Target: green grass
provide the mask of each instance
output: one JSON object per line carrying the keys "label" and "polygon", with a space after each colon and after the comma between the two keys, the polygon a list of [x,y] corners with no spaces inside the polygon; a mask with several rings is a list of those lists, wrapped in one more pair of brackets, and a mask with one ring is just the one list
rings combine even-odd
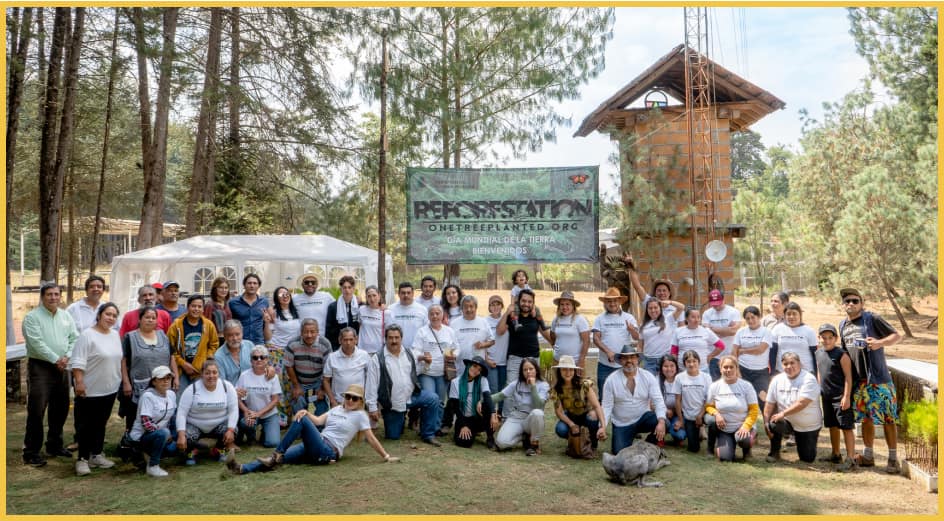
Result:
{"label": "green grass", "polygon": [[[548,423],[540,457],[526,457],[521,449],[503,453],[489,452],[481,442],[471,449],[460,449],[447,442],[439,449],[420,443],[415,433],[408,431],[400,441],[382,441],[390,453],[403,459],[401,463],[384,463],[366,443],[351,443],[339,464],[324,466],[291,465],[272,472],[240,476],[224,476],[222,464],[205,460],[190,468],[175,461],[165,466],[172,475],[163,479],[151,479],[128,463],[109,470],[93,469],[92,476],[75,477],[72,461],[55,458],[44,468],[35,469],[21,464],[20,450],[25,422],[25,406],[12,404],[7,407],[6,454],[7,514],[536,514],[640,514],[653,513],[702,514],[936,514],[938,496],[924,493],[906,478],[885,476],[881,469],[846,475],[829,472],[830,464],[797,465],[795,452],[784,453],[785,463],[770,465],[762,460],[769,447],[762,434],[749,463],[720,464],[703,454],[689,454],[682,449],[665,448],[671,465],[657,472],[652,478],[664,482],[663,488],[624,487],[608,482],[599,458],[588,462],[564,457],[564,441],[554,437],[551,404],[547,404]],[[105,452],[112,454],[122,426],[116,415],[109,426]],[[241,463],[270,451],[256,445],[236,455]],[[829,449],[825,432],[820,438],[822,453]],[[875,448],[882,457],[885,445],[879,439]],[[72,418],[66,424],[67,438],[72,434]]]}

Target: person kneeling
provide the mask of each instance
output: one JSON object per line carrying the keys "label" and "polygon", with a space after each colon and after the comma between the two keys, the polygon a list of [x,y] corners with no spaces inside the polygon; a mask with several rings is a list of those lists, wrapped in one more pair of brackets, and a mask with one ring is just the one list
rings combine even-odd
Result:
{"label": "person kneeling", "polygon": [[[301,464],[306,463],[320,465],[337,462],[343,455],[343,451],[357,435],[363,435],[374,450],[387,462],[396,462],[400,459],[390,456],[372,433],[368,416],[364,409],[364,388],[356,384],[350,384],[343,395],[343,405],[336,406],[320,416],[316,416],[306,409],[296,413],[290,426],[272,454],[245,464],[239,464],[235,459],[235,452],[231,450],[226,459],[227,469],[232,473],[238,475],[273,469],[281,464]],[[292,445],[300,437],[303,443]],[[323,432],[318,430],[317,426],[324,426]]]}
{"label": "person kneeling", "polygon": [[[503,390],[492,397],[495,402],[507,400],[505,405],[506,419],[497,433],[495,443],[498,450],[505,450],[523,441],[526,448],[526,457],[541,454],[539,440],[545,429],[544,406],[550,390],[549,384],[541,378],[538,362],[532,358],[523,358],[521,364],[517,381],[510,383]],[[497,413],[492,413],[491,429],[498,429],[500,420]]]}
{"label": "person kneeling", "polygon": [[454,443],[460,447],[468,448],[472,446],[477,435],[482,432],[486,433],[486,443],[489,449],[494,448],[495,444],[492,429],[489,421],[493,408],[489,384],[487,379],[488,369],[486,361],[481,356],[476,356],[470,359],[464,359],[465,368],[463,376],[452,380],[450,386],[446,416],[451,412],[455,414],[455,428],[453,432]]}

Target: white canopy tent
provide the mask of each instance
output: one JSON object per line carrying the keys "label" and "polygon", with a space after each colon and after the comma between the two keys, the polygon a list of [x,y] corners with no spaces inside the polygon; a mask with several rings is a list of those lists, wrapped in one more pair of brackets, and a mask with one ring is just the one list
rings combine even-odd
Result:
{"label": "white canopy tent", "polygon": [[[223,276],[230,280],[230,291],[241,292],[243,275],[256,272],[262,280],[262,292],[269,295],[278,285],[296,289],[299,276],[307,272],[315,272],[319,277],[321,287],[336,287],[339,277],[348,274],[354,276],[357,281],[358,293],[362,296],[364,287],[377,284],[378,251],[322,235],[210,235],[194,237],[118,256],[113,259],[110,281],[110,298],[123,311],[137,308],[137,291],[142,285],[173,280],[178,282],[182,292],[208,294],[213,278]],[[386,255],[386,302],[392,302],[393,292],[392,258]]]}

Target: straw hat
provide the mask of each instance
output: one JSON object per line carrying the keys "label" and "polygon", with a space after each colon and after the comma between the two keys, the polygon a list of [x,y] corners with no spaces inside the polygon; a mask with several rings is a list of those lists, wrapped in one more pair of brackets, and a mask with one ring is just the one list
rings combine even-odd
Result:
{"label": "straw hat", "polygon": [[573,357],[569,355],[565,355],[560,358],[558,365],[552,366],[552,369],[565,369],[563,368],[578,370],[578,371],[583,369],[577,365]]}
{"label": "straw hat", "polygon": [[603,297],[599,297],[600,302],[606,302],[607,300],[616,299],[621,303],[625,302],[628,298],[627,296],[620,294],[619,289],[614,287],[609,287]]}
{"label": "straw hat", "polygon": [[572,291],[563,291],[560,296],[556,298],[552,301],[555,306],[557,306],[561,300],[570,300],[573,304],[576,309],[580,306],[580,301],[576,300]]}
{"label": "straw hat", "polygon": [[356,396],[362,399],[364,398],[364,386],[357,384],[350,384],[347,388],[343,394],[351,395]]}
{"label": "straw hat", "polygon": [[319,279],[317,275],[313,273],[309,272],[303,275],[299,278],[297,283],[300,288],[303,288],[304,281],[308,279],[314,279],[316,286],[319,285]]}

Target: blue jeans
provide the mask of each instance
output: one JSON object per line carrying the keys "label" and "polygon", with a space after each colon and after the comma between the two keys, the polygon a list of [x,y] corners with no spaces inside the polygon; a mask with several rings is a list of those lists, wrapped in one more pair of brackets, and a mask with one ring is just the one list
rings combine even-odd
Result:
{"label": "blue jeans", "polygon": [[165,428],[149,432],[145,432],[141,437],[139,441],[141,451],[149,455],[149,459],[148,466],[158,466],[163,452],[176,452],[176,444],[171,436],[170,430]]}
{"label": "blue jeans", "polygon": [[[416,408],[420,410],[420,435],[423,440],[433,438],[441,426],[440,422],[442,415],[442,403],[436,395],[424,389],[419,394],[413,395],[407,405],[408,410]],[[381,411],[384,424],[384,433],[385,439],[399,440],[404,430],[406,411],[395,411],[385,409]]]}
{"label": "blue jeans", "polygon": [[274,447],[278,444],[280,432],[279,415],[276,413],[264,418],[257,419],[256,424],[251,427],[247,425],[244,418],[239,418],[239,431],[245,432],[250,439],[255,439],[256,435],[256,427],[261,425],[263,436],[263,446],[269,448]]}
{"label": "blue jeans", "polygon": [[614,455],[624,448],[631,446],[637,433],[652,433],[656,428],[658,424],[658,419],[653,411],[647,411],[635,423],[620,427],[612,426],[612,443],[611,448]]}
{"label": "blue jeans", "polygon": [[712,382],[718,380],[721,376],[719,355],[713,358],[709,361],[709,372]]}
{"label": "blue jeans", "polygon": [[[490,368],[487,377],[491,394],[494,394],[501,391],[507,384],[507,365],[498,365],[494,368]],[[498,412],[502,412],[502,406],[504,402],[500,401],[497,408]]]}
{"label": "blue jeans", "polygon": [[679,442],[684,441],[687,437],[687,433],[683,422],[682,426],[678,429],[675,429],[674,425],[677,418],[673,417],[672,419],[667,419],[666,426],[666,434],[671,435],[674,441]]}
{"label": "blue jeans", "polygon": [[[283,454],[283,464],[299,464],[303,463],[326,464],[332,460],[338,460],[338,455],[334,448],[327,444],[310,418],[306,417],[298,421],[293,421],[277,446],[275,451]],[[262,465],[257,459],[242,465],[242,473],[249,473],[257,471]],[[302,440],[302,444],[292,445],[299,438]]]}
{"label": "blue jeans", "polygon": [[303,384],[302,387],[303,392],[299,397],[291,401],[292,416],[301,410],[307,410],[309,402],[315,404],[314,412],[315,416],[319,416],[330,410],[330,403],[326,393],[323,399],[315,401],[316,391],[321,388],[321,382],[309,384]]}
{"label": "blue jeans", "polygon": [[[602,390],[606,379],[610,374],[619,370],[619,367],[610,367],[598,362],[597,369],[597,375],[598,397],[602,397],[603,395]],[[601,352],[601,356],[605,357],[606,355]]]}
{"label": "blue jeans", "polygon": [[423,390],[428,391],[439,397],[441,403],[445,403],[447,390],[445,378],[444,376],[431,376],[426,374],[422,374],[417,377]]}
{"label": "blue jeans", "polygon": [[655,357],[643,356],[643,368],[651,372],[654,376],[658,377],[660,370],[660,363],[661,357]]}
{"label": "blue jeans", "polygon": [[[591,446],[596,449],[598,442],[596,435],[600,425],[599,419],[589,419],[588,414],[576,415],[569,412],[565,411],[566,416],[577,425],[585,427],[589,430],[591,442]],[[567,439],[569,435],[570,430],[567,424],[559,419],[554,429],[556,434],[559,438]]]}

